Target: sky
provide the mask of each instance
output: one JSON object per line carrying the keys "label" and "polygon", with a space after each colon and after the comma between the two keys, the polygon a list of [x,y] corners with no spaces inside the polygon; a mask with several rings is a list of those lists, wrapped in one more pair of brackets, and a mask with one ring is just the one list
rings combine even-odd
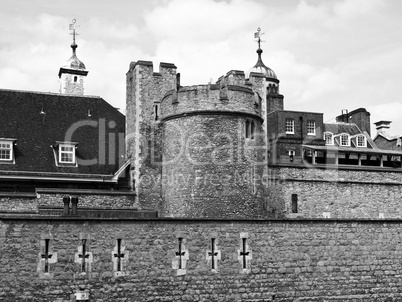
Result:
{"label": "sky", "polygon": [[[344,109],[351,111],[358,108],[366,108],[371,114],[371,123],[383,120],[392,121],[390,135],[402,134],[402,17],[402,1],[396,0],[212,0],[122,0],[115,1],[94,0],[1,0],[0,18],[0,88],[49,92],[59,92],[58,71],[71,56],[72,37],[68,26],[76,18],[77,32],[77,56],[85,64],[88,71],[86,94],[100,96],[125,113],[125,76],[131,61],[145,60],[154,61],[154,71],[158,71],[159,62],[175,63],[181,75],[181,86],[206,84],[217,79],[231,70],[250,70],[257,61],[254,33],[259,26],[263,33],[261,46],[263,63],[275,71],[280,81],[280,91],[284,96],[285,110],[324,112],[324,122],[333,122],[335,117]],[[372,137],[376,132],[373,125]]]}

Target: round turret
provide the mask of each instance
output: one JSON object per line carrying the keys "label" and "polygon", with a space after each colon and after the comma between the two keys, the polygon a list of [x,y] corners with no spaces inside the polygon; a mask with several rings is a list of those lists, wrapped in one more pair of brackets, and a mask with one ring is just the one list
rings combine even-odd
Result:
{"label": "round turret", "polygon": [[261,99],[257,97],[251,88],[243,84],[235,84],[236,77],[244,79],[244,72],[241,76],[234,72],[216,84],[181,87],[167,93],[160,104],[163,142],[162,151],[162,191],[164,203],[161,216],[175,217],[220,218],[257,218],[263,216],[263,191],[261,179],[264,163],[262,120],[260,115]]}

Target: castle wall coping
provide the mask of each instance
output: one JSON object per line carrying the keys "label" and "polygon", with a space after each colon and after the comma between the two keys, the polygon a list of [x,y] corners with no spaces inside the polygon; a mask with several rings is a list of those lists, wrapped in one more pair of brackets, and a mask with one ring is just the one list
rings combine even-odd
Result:
{"label": "castle wall coping", "polygon": [[193,111],[190,111],[178,114],[175,114],[167,116],[161,119],[160,121],[163,122],[174,119],[181,118],[189,116],[202,115],[219,115],[238,116],[247,116],[251,118],[254,118],[262,122],[263,120],[259,115],[245,112],[233,111],[228,111],[230,110],[225,111],[219,110],[197,110]]}
{"label": "castle wall coping", "polygon": [[245,75],[245,72],[240,70],[231,70],[227,72],[226,75],[234,74],[235,75]]}
{"label": "castle wall coping", "polygon": [[279,164],[269,164],[268,166],[272,168],[295,168],[306,169],[329,170],[352,170],[356,171],[377,172],[389,172],[402,173],[402,169],[400,168],[382,167],[370,166],[366,166],[332,165],[322,165],[318,164],[312,165],[307,166],[303,164],[287,164],[281,163],[283,164],[277,163]]}
{"label": "castle wall coping", "polygon": [[375,185],[396,186],[401,186],[402,182],[389,182],[369,181],[361,181],[345,180],[333,179],[335,180],[327,179],[321,179],[309,178],[311,179],[303,178],[286,178],[274,177],[269,179],[273,180],[284,181],[305,182],[327,183],[331,183],[350,184],[364,184]]}
{"label": "castle wall coping", "polygon": [[234,223],[245,224],[280,224],[285,223],[294,224],[335,224],[368,224],[385,224],[389,223],[396,224],[402,224],[402,219],[394,218],[375,218],[371,219],[367,218],[303,218],[257,219],[253,218],[247,219],[238,219],[196,218],[173,218],[169,217],[149,218],[109,218],[68,216],[47,216],[43,215],[39,216],[29,216],[22,213],[15,214],[7,213],[9,214],[0,213],[0,221],[19,221],[23,220],[30,221],[44,221],[85,222],[89,221],[110,222],[114,223],[118,222],[123,223],[139,222],[158,223],[166,223],[187,224],[191,223],[198,224],[209,224],[213,223],[224,224],[230,224]]}
{"label": "castle wall coping", "polygon": [[233,91],[239,91],[251,94],[254,94],[253,90],[249,87],[247,87],[236,85],[227,85],[228,90]]}
{"label": "castle wall coping", "polygon": [[161,62],[160,65],[160,67],[167,68],[178,68],[174,65],[176,64],[171,63]]}
{"label": "castle wall coping", "polygon": [[37,198],[37,196],[35,192],[0,192],[0,197],[5,197],[22,198],[27,198],[32,199]]}
{"label": "castle wall coping", "polygon": [[61,194],[77,194],[98,195],[104,195],[131,196],[135,196],[136,194],[135,192],[131,191],[119,191],[107,190],[85,189],[81,189],[61,188],[36,188],[36,192],[39,193]]}
{"label": "castle wall coping", "polygon": [[[185,92],[203,90],[218,90],[220,86],[217,84],[206,84],[202,85],[182,86],[181,86],[177,93]],[[226,88],[231,91],[239,91],[251,94],[254,94],[252,88],[239,85],[227,85],[222,88],[228,87]],[[164,98],[170,95],[174,92],[174,90],[170,90],[168,91],[167,91],[163,98]]]}

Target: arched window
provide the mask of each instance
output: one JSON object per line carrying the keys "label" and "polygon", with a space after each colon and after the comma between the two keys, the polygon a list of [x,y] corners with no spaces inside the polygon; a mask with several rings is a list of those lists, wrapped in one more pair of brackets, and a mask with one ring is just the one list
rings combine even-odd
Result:
{"label": "arched window", "polygon": [[356,146],[359,147],[367,147],[367,143],[366,138],[364,135],[358,135],[356,139]]}
{"label": "arched window", "polygon": [[74,76],[74,82],[77,82],[77,78],[78,80],[77,76]]}
{"label": "arched window", "polygon": [[340,145],[343,146],[350,146],[350,138],[349,134],[343,133],[345,134],[341,134],[340,139]]}

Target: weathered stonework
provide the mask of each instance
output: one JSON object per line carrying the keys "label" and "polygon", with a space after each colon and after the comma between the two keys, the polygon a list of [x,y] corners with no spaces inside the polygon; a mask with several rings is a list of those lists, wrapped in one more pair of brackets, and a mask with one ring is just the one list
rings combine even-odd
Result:
{"label": "weathered stonework", "polygon": [[149,179],[153,180],[158,179],[161,174],[160,155],[160,150],[158,146],[161,140],[161,133],[157,119],[158,106],[164,94],[176,86],[176,68],[173,64],[165,63],[160,63],[159,69],[159,73],[154,72],[152,62],[146,61],[139,61],[137,62],[132,62],[126,75],[127,82],[126,105],[127,118],[126,147],[127,157],[131,159],[131,170],[132,186],[137,194],[137,199],[142,208],[159,210],[162,204],[161,197],[161,186],[157,183],[152,192],[144,191],[142,183],[147,183]]}
{"label": "weathered stonework", "polygon": [[[0,301],[70,301],[71,294],[87,291],[91,301],[224,301],[232,302],[249,301],[349,301],[358,302],[401,301],[402,286],[400,280],[402,269],[402,236],[400,220],[252,220],[190,220],[186,219],[126,220],[33,219],[2,218],[1,222],[7,226],[6,239],[0,246]],[[58,254],[51,279],[32,278],[37,274],[37,258],[40,250],[41,234],[50,230],[54,239],[53,248]],[[74,260],[81,232],[91,238],[90,248],[93,258],[91,276],[77,277],[79,270]],[[130,260],[126,267],[130,274],[115,279],[111,254],[115,247],[117,234],[124,234],[126,248],[131,251]],[[173,252],[178,252],[178,237],[181,232],[186,240],[185,248],[188,252],[185,275],[178,275],[177,270],[172,267]],[[221,255],[218,272],[212,272],[205,251],[210,248],[212,233],[219,238],[219,248]],[[242,273],[238,250],[243,248],[241,244],[245,234],[252,254],[248,273]]]}
{"label": "weathered stonework", "polygon": [[63,197],[71,195],[79,197],[79,207],[97,207],[109,209],[118,208],[138,208],[139,204],[135,204],[135,196],[133,193],[129,192],[125,195],[121,192],[114,193],[113,191],[103,192],[84,193],[78,190],[72,190],[65,193],[40,193],[36,194],[36,198],[31,196],[29,197],[22,197],[16,198],[12,196],[8,197],[0,197],[0,211],[15,212],[38,212],[38,206],[48,206],[63,207]]}
{"label": "weathered stonework", "polygon": [[304,217],[313,218],[322,218],[324,213],[330,213],[331,218],[381,218],[402,218],[402,210],[399,205],[402,198],[401,172],[390,172],[336,169],[329,167],[325,169],[278,167],[271,167],[267,183],[270,192],[268,204],[278,217],[283,217],[292,213],[291,199],[292,194],[297,194],[298,202],[298,214]]}

